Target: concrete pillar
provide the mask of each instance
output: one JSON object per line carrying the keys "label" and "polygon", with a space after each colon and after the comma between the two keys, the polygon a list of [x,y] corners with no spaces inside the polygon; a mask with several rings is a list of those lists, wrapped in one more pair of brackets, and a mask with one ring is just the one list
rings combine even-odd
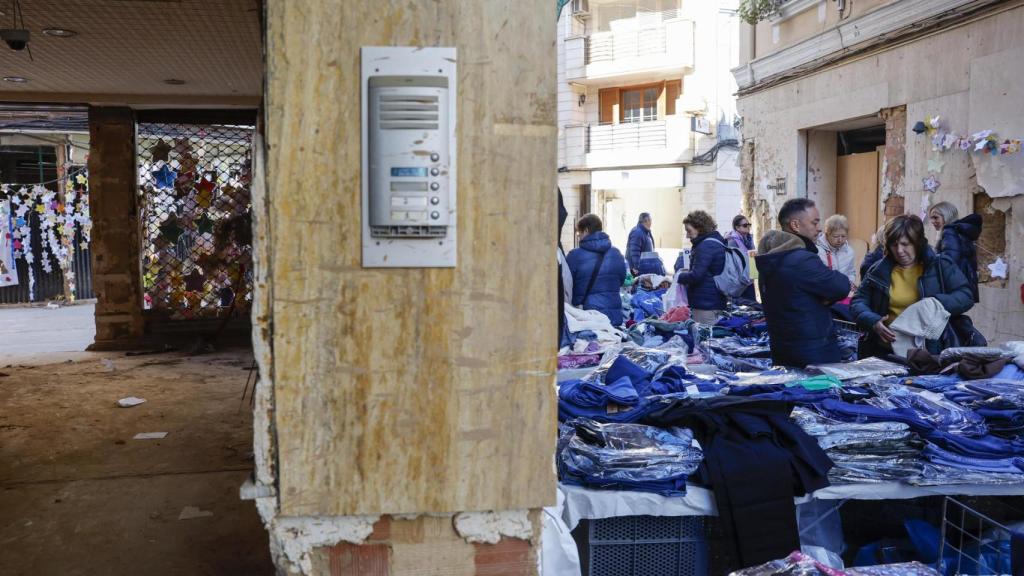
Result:
{"label": "concrete pillar", "polygon": [[90,206],[93,223],[91,249],[93,284],[97,299],[96,310],[96,335],[91,350],[103,350],[127,348],[137,345],[143,334],[139,208],[137,196],[135,154],[135,125],[133,112],[130,108],[110,107],[94,107],[89,110],[90,148],[88,163],[90,182]]}
{"label": "concrete pillar", "polygon": [[[253,197],[256,281],[253,329],[260,378],[255,400],[255,486],[250,490],[269,532],[279,573],[392,576],[420,574],[532,576],[537,573],[541,508],[555,502],[556,480],[551,462],[557,433],[554,382],[556,363],[556,122],[555,17],[550,0],[475,2],[463,0],[351,0],[341,11],[333,0],[267,1],[266,147],[256,146]],[[385,46],[454,46],[457,50],[458,265],[453,268],[363,268],[361,254],[360,47]]]}

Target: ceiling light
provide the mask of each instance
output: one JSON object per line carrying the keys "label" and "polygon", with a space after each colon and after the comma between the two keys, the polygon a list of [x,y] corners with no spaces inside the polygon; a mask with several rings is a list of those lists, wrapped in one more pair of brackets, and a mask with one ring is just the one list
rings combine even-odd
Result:
{"label": "ceiling light", "polygon": [[164,83],[170,85],[183,85],[187,83],[184,80],[171,78],[172,79],[167,79],[163,80]]}
{"label": "ceiling light", "polygon": [[58,28],[47,28],[42,30],[42,33],[49,36],[63,38],[67,38],[72,37],[78,35],[76,31],[68,29]]}
{"label": "ceiling light", "polygon": [[30,81],[26,78],[18,76],[6,76],[2,78],[4,81],[14,83],[26,83]]}

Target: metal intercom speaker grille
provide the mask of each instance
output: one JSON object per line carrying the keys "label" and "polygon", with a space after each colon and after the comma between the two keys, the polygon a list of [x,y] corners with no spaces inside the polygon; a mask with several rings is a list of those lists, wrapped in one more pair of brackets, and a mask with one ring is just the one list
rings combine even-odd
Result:
{"label": "metal intercom speaker grille", "polygon": [[230,313],[245,315],[252,305],[251,146],[254,128],[245,126],[139,123],[137,155],[143,232],[142,261],[145,304],[150,313],[178,320],[218,317]]}
{"label": "metal intercom speaker grille", "polygon": [[378,95],[377,102],[380,128],[384,130],[403,129],[416,129],[437,130],[439,119],[439,100],[437,96],[431,95]]}

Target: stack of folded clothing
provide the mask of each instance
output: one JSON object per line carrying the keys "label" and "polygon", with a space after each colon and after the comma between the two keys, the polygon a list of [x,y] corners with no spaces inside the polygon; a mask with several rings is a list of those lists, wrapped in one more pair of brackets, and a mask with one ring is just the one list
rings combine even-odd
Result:
{"label": "stack of folded clothing", "polygon": [[[983,422],[979,424],[977,415],[961,407],[952,410],[949,405],[924,396],[912,399],[891,395],[901,405],[894,409],[881,408],[870,404],[855,404],[829,399],[815,405],[818,412],[833,419],[845,422],[902,422],[926,441],[926,448],[921,454],[924,463],[920,477],[909,481],[919,485],[1024,483],[1024,474],[1015,473],[1016,458],[1024,458],[1024,439],[1000,437],[990,434]],[[875,403],[883,401],[876,398]]]}
{"label": "stack of folded clothing", "polygon": [[694,443],[693,435],[688,429],[672,427],[663,428],[634,424],[601,424],[589,419],[582,418],[572,420],[561,426],[557,460],[560,480],[565,483],[600,489],[641,491],[657,493],[666,496],[685,496],[687,478],[698,468],[703,458],[702,450]]}
{"label": "stack of folded clothing", "polygon": [[989,429],[994,435],[1011,438],[1024,434],[1024,389],[1018,381],[998,379],[981,379],[955,384],[943,391],[947,398],[972,409],[986,420]]}
{"label": "stack of folded clothing", "polygon": [[811,409],[796,407],[791,416],[803,430],[816,439],[836,466],[829,473],[829,480],[835,484],[889,482],[894,481],[907,482],[918,479],[922,472],[921,452],[923,443],[907,424],[899,422],[843,422],[831,419]]}

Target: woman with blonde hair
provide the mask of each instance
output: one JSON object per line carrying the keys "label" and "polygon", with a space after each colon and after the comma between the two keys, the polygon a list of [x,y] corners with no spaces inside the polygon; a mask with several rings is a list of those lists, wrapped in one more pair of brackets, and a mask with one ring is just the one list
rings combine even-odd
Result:
{"label": "woman with blonde hair", "polygon": [[847,218],[843,215],[835,214],[825,220],[825,229],[818,237],[816,241],[819,256],[823,263],[831,269],[842,273],[849,278],[851,287],[856,286],[856,272],[854,262],[855,258],[854,249],[848,244],[849,226]]}
{"label": "woman with blonde hair", "polygon": [[970,214],[958,220],[958,211],[952,203],[943,201],[932,206],[929,210],[929,220],[934,228],[940,232],[940,237],[935,248],[937,253],[947,257],[955,263],[971,284],[973,297],[976,303],[980,301],[978,286],[979,278],[977,261],[976,242],[982,230],[982,218],[977,214]]}

